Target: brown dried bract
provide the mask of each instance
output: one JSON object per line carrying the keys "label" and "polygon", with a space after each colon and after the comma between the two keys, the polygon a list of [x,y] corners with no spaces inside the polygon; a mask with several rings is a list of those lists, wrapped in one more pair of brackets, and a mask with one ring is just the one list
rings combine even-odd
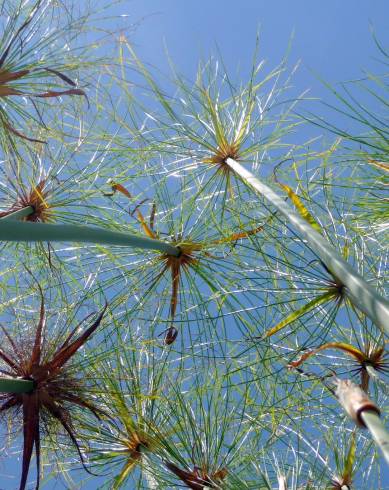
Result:
{"label": "brown dried bract", "polygon": [[169,462],[165,462],[166,467],[185,483],[187,487],[196,490],[201,490],[205,488],[203,487],[216,488],[217,484],[225,479],[229,471],[225,468],[222,468],[210,475],[204,470],[196,466],[194,468],[192,471],[183,470],[174,464]]}
{"label": "brown dried bract", "polygon": [[167,254],[161,254],[160,259],[164,265],[161,275],[165,273],[165,271],[169,270],[171,275],[172,285],[172,291],[170,305],[170,316],[172,320],[174,319],[178,303],[179,289],[182,271],[194,266],[198,260],[196,257],[195,252],[201,250],[202,248],[201,244],[191,243],[178,244],[181,252],[179,256],[174,256]]}

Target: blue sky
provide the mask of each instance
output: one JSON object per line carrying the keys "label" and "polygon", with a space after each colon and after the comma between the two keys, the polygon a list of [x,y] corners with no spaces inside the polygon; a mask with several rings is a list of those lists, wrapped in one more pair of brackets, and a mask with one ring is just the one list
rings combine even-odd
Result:
{"label": "blue sky", "polygon": [[[363,68],[375,71],[383,69],[374,59],[379,56],[370,29],[373,28],[383,45],[389,45],[389,0],[243,0],[239,2],[230,0],[135,0],[121,2],[112,9],[115,15],[128,14],[126,20],[113,19],[111,28],[122,28],[130,22],[139,23],[137,30],[127,33],[141,59],[167,73],[168,67],[165,51],[165,45],[178,70],[190,78],[194,78],[199,59],[205,59],[219,48],[228,67],[234,74],[240,65],[243,78],[250,68],[255,43],[256,33],[260,32],[260,58],[267,58],[269,68],[275,67],[284,55],[293,33],[293,40],[289,58],[291,67],[300,59],[301,66],[293,80],[298,93],[310,88],[310,96],[328,98],[328,91],[314,74],[333,84],[337,82],[358,78]],[[0,465],[0,490],[15,489],[18,478],[14,480],[5,479],[3,474],[9,474],[11,467],[14,475],[19,475],[21,461],[15,459],[11,465],[7,460]],[[59,484],[50,483],[43,488],[61,488]],[[94,481],[82,488],[97,489]]]}
{"label": "blue sky", "polygon": [[383,43],[388,42],[389,24],[389,3],[385,0],[328,0],[324,2],[316,0],[245,0],[238,2],[230,0],[199,0],[195,1],[169,0],[126,1],[115,9],[118,13],[129,14],[134,21],[140,20],[139,27],[131,39],[142,59],[160,68],[166,68],[165,43],[173,61],[185,75],[190,76],[194,74],[199,58],[207,58],[218,46],[229,68],[234,70],[238,64],[247,69],[250,65],[256,34],[259,29],[261,41],[261,54],[272,66],[276,65],[283,55],[294,32],[294,37],[290,57],[291,65],[301,58],[303,66],[294,80],[301,90],[311,88],[315,96],[323,92],[321,85],[308,70],[312,70],[331,83],[358,77],[362,68],[374,68],[373,58],[378,54],[369,29],[373,27],[378,37]]}
{"label": "blue sky", "polygon": [[[164,74],[169,74],[168,55],[177,71],[194,81],[199,61],[220,53],[229,72],[236,81],[246,81],[251,67],[257,32],[260,38],[259,59],[265,59],[268,72],[276,67],[285,55],[289,45],[288,63],[290,70],[299,62],[299,67],[292,79],[293,90],[288,96],[297,96],[305,92],[307,97],[316,99],[298,106],[299,111],[311,111],[353,132],[362,132],[350,119],[337,120],[337,115],[319,103],[319,99],[334,102],[329,91],[320,79],[336,87],[338,83],[361,78],[364,72],[382,73],[385,67],[379,62],[380,54],[374,41],[372,31],[383,46],[389,44],[389,2],[385,0],[330,0],[326,1],[290,0],[244,0],[240,2],[229,0],[144,0],[125,0],[112,9],[115,14],[126,16],[113,22],[115,28],[124,33],[143,62],[152,65]],[[304,126],[295,143],[302,142],[322,134],[321,130]],[[132,21],[136,26],[135,31],[126,28]],[[367,103],[371,109],[372,100]]]}

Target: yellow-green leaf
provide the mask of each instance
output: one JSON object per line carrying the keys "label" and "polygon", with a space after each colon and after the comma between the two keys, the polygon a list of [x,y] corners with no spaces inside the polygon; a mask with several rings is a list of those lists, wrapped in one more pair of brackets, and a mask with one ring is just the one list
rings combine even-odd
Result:
{"label": "yellow-green leaf", "polygon": [[351,480],[351,479],[353,472],[353,468],[355,460],[356,447],[355,436],[355,432],[352,434],[350,446],[347,456],[345,460],[344,470],[342,475],[344,479]]}
{"label": "yellow-green leaf", "polygon": [[125,464],[121,472],[115,479],[115,481],[112,488],[114,490],[118,490],[121,486],[127,477],[135,467],[137,465],[138,461],[135,459],[129,459]]}
{"label": "yellow-green leaf", "polygon": [[203,93],[207,104],[207,108],[213,124],[215,132],[216,141],[221,151],[223,152],[229,147],[225,132],[219,113],[217,104],[212,100],[208,91],[203,89]]}
{"label": "yellow-green leaf", "polygon": [[250,236],[254,235],[261,231],[263,231],[263,225],[260,226],[255,228],[247,231],[238,232],[231,235],[227,237],[221,238],[222,239],[212,241],[213,246],[214,244],[218,244],[235,242],[240,239],[246,238]]}
{"label": "yellow-green leaf", "polygon": [[372,159],[368,159],[368,162],[373,165],[389,173],[389,164]]}
{"label": "yellow-green leaf", "polygon": [[280,183],[279,185],[285,190],[300,214],[315,230],[321,233],[322,231],[320,226],[315,219],[307,209],[304,205],[301,200],[298,196],[292,189],[292,188],[287,185]]}
{"label": "yellow-green leaf", "polygon": [[304,305],[300,308],[298,310],[294,311],[285,318],[275,326],[266,332],[264,336],[265,338],[269,337],[273,335],[282,329],[308,312],[315,308],[315,307],[332,299],[337,295],[334,291],[327,291],[323,294],[318,296],[308,303]]}
{"label": "yellow-green leaf", "polygon": [[240,148],[241,144],[250,121],[253,110],[255,106],[254,100],[253,99],[249,105],[247,112],[243,119],[241,124],[235,137],[234,144],[234,146],[238,149]]}

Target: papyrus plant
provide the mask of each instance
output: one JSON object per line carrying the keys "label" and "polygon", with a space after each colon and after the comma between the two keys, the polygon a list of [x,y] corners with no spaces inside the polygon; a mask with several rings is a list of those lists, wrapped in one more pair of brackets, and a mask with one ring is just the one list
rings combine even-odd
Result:
{"label": "papyrus plant", "polygon": [[[18,151],[21,142],[44,143],[47,136],[35,135],[38,129],[48,130],[43,118],[44,101],[54,99],[59,103],[62,96],[86,96],[86,92],[78,86],[77,81],[72,78],[76,74],[77,60],[64,47],[64,37],[74,38],[74,31],[81,28],[81,22],[72,26],[70,18],[67,25],[66,10],[51,0],[32,0],[27,2],[15,1],[1,1],[1,13],[2,35],[0,41],[0,124],[2,129],[0,141],[3,150]],[[53,23],[53,7],[57,14],[57,21]],[[47,29],[46,23],[51,23]]]}
{"label": "papyrus plant", "polygon": [[[37,471],[36,489],[40,488],[40,459],[42,434],[45,430],[53,437],[53,431],[57,431],[56,422],[70,439],[75,447],[83,464],[86,464],[77,439],[77,432],[74,426],[72,412],[78,409],[92,412],[95,417],[99,418],[101,411],[97,403],[90,398],[91,392],[74,362],[73,357],[100,325],[106,308],[101,311],[91,325],[80,334],[78,332],[80,325],[76,326],[66,335],[61,338],[52,338],[48,330],[44,296],[40,286],[38,288],[41,296],[38,320],[35,325],[22,332],[11,332],[2,326],[3,343],[0,351],[1,367],[1,379],[30,381],[31,385],[20,392],[16,383],[14,392],[11,388],[0,394],[1,401],[0,412],[3,417],[11,412],[16,419],[21,418],[21,431],[23,435],[23,454],[20,486],[20,490],[25,490],[31,459],[35,448]],[[12,420],[12,427],[16,420]]]}
{"label": "papyrus plant", "polygon": [[[175,175],[186,170],[186,161],[190,161],[189,169],[193,174],[199,170],[211,175],[206,181],[197,180],[198,193],[209,193],[208,181],[215,182],[213,189],[217,196],[221,189],[220,206],[224,209],[223,203],[228,197],[232,198],[231,178],[239,182],[238,189],[242,183],[245,190],[238,193],[241,201],[251,190],[262,196],[267,204],[276,209],[293,229],[316,253],[330,272],[344,289],[345,293],[356,307],[368,315],[379,328],[387,329],[389,314],[389,303],[363,279],[353,267],[344,260],[330,244],[300,212],[285,202],[283,195],[277,192],[247,167],[257,169],[260,155],[265,159],[280,135],[291,130],[291,126],[286,124],[284,129],[280,130],[278,124],[270,134],[270,143],[268,148],[264,140],[260,151],[260,146],[263,114],[260,97],[257,93],[262,84],[255,84],[258,69],[254,68],[248,83],[242,90],[234,90],[233,86],[227,85],[231,93],[224,94],[222,85],[217,83],[219,77],[208,77],[206,87],[200,75],[193,87],[186,85],[180,77],[176,76],[176,85],[186,98],[169,99],[134,53],[130,46],[129,49],[136,64],[152,91],[162,110],[151,118],[152,122],[157,121],[156,128],[152,124],[147,130],[147,135],[153,135],[154,143],[139,137],[140,142],[149,150],[153,150],[173,160],[172,155],[176,156],[177,168],[171,171]],[[288,159],[288,151],[284,148],[284,155],[278,157],[278,161]],[[278,121],[284,123],[287,117],[283,114],[278,116]],[[248,140],[254,136],[256,143],[253,147]],[[179,109],[183,99],[185,103],[185,111]],[[215,164],[217,171],[212,175]],[[227,84],[230,79],[226,76]]]}
{"label": "papyrus plant", "polygon": [[[343,415],[330,380],[349,372],[349,360],[356,358],[363,373],[367,360],[386,362],[380,350],[385,343],[385,309],[383,271],[388,260],[382,242],[374,248],[373,224],[360,233],[355,220],[347,220],[348,213],[356,213],[356,207],[333,184],[338,172],[326,172],[336,162],[335,148],[329,148],[322,175],[311,168],[324,155],[292,144],[301,122],[293,112],[295,104],[284,91],[289,82],[285,64],[263,76],[262,64],[255,61],[246,85],[234,80],[215,62],[203,65],[194,84],[174,73],[175,92],[160,86],[121,36],[118,62],[101,68],[103,83],[90,100],[94,127],[85,133],[77,114],[62,113],[55,91],[67,91],[66,103],[86,102],[74,86],[79,74],[52,66],[10,68],[2,83],[4,98],[18,105],[24,96],[29,104],[48,101],[42,120],[54,128],[71,129],[61,142],[74,153],[59,163],[60,172],[47,169],[41,146],[56,156],[59,142],[48,140],[48,145],[27,140],[41,138],[21,116],[16,122],[27,130],[20,136],[8,130],[13,155],[24,144],[19,153],[35,156],[39,164],[31,170],[27,157],[19,160],[1,173],[2,193],[0,228],[2,279],[0,286],[1,312],[11,308],[13,320],[29,334],[30,345],[24,351],[5,328],[2,365],[4,398],[26,409],[27,425],[14,418],[12,428],[28,427],[21,481],[25,482],[33,448],[63,472],[69,487],[82,487],[81,475],[71,484],[71,459],[75,441],[89,472],[87,485],[115,488],[196,488],[292,490],[354,484],[372,488],[380,488],[380,461],[367,431],[357,430],[355,446],[349,443],[356,426]],[[78,311],[72,316],[72,297],[82,291],[91,305],[104,295],[111,307],[104,320],[110,327],[103,330],[99,316],[87,330],[73,331]],[[43,324],[42,303],[33,298],[22,271],[25,261],[44,291],[45,305],[50,312],[64,302],[68,328],[60,328],[60,321]],[[57,274],[41,260],[42,247],[31,247],[29,242],[49,243],[59,260]],[[32,379],[18,379],[19,357],[11,342],[26,355],[29,378],[41,373],[45,386],[35,386]],[[388,396],[384,380],[370,381],[369,388],[382,413]],[[383,419],[377,433],[377,412],[361,416],[378,442],[384,440]],[[326,348],[347,344],[346,357],[332,362]],[[43,438],[36,420],[43,412],[55,423]],[[51,386],[50,369],[64,381],[50,399],[43,390]],[[79,398],[70,400],[68,387],[76,378]],[[27,79],[35,79],[34,96],[25,96]],[[38,324],[24,322],[27,309],[38,315]],[[310,352],[305,360],[290,370],[287,366]],[[69,412],[59,414],[54,395]],[[40,90],[39,84],[49,82],[60,86]],[[66,141],[78,128],[78,142]],[[55,457],[55,449],[64,453],[63,461]],[[29,395],[33,404],[22,404]],[[33,129],[43,121],[31,121]],[[95,127],[103,129],[96,139]],[[57,1],[45,5],[57,8]],[[328,189],[336,189],[330,199]]]}

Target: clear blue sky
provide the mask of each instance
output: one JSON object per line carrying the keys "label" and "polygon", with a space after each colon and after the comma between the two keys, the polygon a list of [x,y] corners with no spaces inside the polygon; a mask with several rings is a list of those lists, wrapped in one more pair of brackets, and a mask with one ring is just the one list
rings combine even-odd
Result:
{"label": "clear blue sky", "polygon": [[[389,0],[243,0],[239,2],[231,0],[126,0],[113,9],[116,14],[130,16],[114,22],[117,28],[125,33],[130,20],[137,24],[135,32],[127,31],[128,37],[142,61],[151,64],[167,75],[169,71],[166,50],[178,71],[194,81],[199,60],[206,60],[219,50],[230,73],[237,79],[238,72],[244,82],[250,70],[257,32],[260,36],[259,59],[265,59],[268,70],[277,66],[283,57],[292,39],[292,44],[288,58],[290,69],[300,60],[300,66],[292,80],[295,96],[308,89],[308,96],[329,101],[333,100],[319,77],[331,84],[360,78],[365,70],[380,74],[384,67],[377,61],[380,57],[371,32],[372,28],[383,47],[389,45]],[[312,111],[351,131],[358,131],[350,119],[337,122],[336,115],[317,102],[305,102],[300,108]],[[317,129],[304,127],[295,143],[305,141],[322,133]]]}
{"label": "clear blue sky", "polygon": [[[242,73],[246,73],[250,66],[257,31],[260,31],[261,42],[260,57],[268,60],[269,68],[276,66],[284,54],[293,32],[294,38],[289,59],[292,66],[300,58],[303,64],[294,78],[294,84],[300,93],[309,87],[311,96],[327,98],[329,93],[314,76],[312,71],[331,83],[357,78],[361,75],[361,69],[366,68],[376,72],[379,65],[373,59],[379,56],[369,29],[371,24],[383,45],[389,45],[389,0],[178,0],[126,0],[111,10],[115,15],[128,14],[129,18],[111,20],[113,28],[122,28],[130,22],[140,22],[135,32],[129,31],[129,37],[141,59],[167,72],[168,68],[164,46],[165,42],[172,59],[180,71],[190,78],[194,78],[199,58],[206,59],[218,46],[228,67],[235,73],[238,65],[242,66]],[[12,463],[2,460],[0,468],[0,490],[14,490],[17,486],[21,462],[15,458]],[[98,484],[93,481],[83,488],[96,490]],[[51,489],[64,487],[52,482],[43,488]],[[12,471],[14,479],[4,477]]]}
{"label": "clear blue sky", "polygon": [[302,68],[294,80],[300,89],[311,88],[315,95],[323,91],[319,82],[315,80],[308,69],[312,69],[328,82],[342,81],[359,76],[361,68],[371,68],[375,66],[372,58],[378,54],[370,32],[370,24],[384,45],[389,42],[389,1],[382,0],[243,0],[239,2],[231,0],[134,0],[125,2],[114,10],[119,13],[129,14],[134,22],[144,17],[131,39],[137,46],[137,50],[142,59],[161,68],[166,68],[164,41],[177,68],[188,76],[193,76],[199,58],[207,58],[218,46],[229,68],[235,70],[238,63],[246,70],[250,65],[256,34],[260,30],[262,57],[268,60],[270,66],[276,65],[284,53],[294,31],[294,39],[290,57],[291,64],[301,58]]}

